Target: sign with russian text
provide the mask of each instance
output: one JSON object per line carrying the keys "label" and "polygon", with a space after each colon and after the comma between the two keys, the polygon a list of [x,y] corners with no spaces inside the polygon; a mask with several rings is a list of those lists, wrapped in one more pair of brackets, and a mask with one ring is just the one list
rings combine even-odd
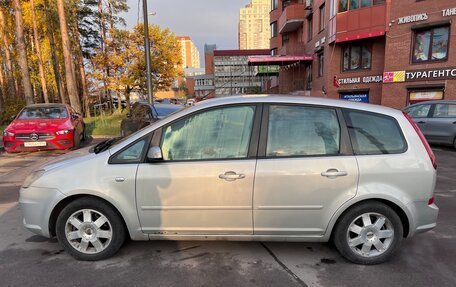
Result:
{"label": "sign with russian text", "polygon": [[422,81],[437,80],[452,79],[456,79],[456,68],[443,68],[441,69],[428,69],[424,70],[404,71],[385,72],[383,76],[383,83],[397,83],[401,82]]}
{"label": "sign with russian text", "polygon": [[367,93],[358,94],[354,93],[356,94],[341,94],[340,98],[343,100],[351,101],[354,102],[358,102],[369,103],[369,98]]}
{"label": "sign with russian text", "polygon": [[383,79],[381,75],[377,75],[373,76],[354,77],[348,78],[341,78],[337,80],[339,85],[359,84],[360,84],[381,83]]}

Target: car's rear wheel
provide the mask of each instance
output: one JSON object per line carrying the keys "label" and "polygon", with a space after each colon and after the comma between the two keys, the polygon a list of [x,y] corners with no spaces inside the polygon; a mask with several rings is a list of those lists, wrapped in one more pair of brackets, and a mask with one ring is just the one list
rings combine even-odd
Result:
{"label": "car's rear wheel", "polygon": [[401,243],[403,235],[403,228],[401,220],[395,211],[383,203],[373,201],[360,204],[352,208],[343,214],[336,227],[334,234],[334,243],[341,254],[350,261],[359,264],[363,264],[370,265],[382,263],[390,259]]}
{"label": "car's rear wheel", "polygon": [[124,242],[126,237],[126,231],[122,219],[115,209],[105,202],[92,198],[81,198],[71,203],[64,208],[58,217],[56,225],[56,234],[59,241],[65,251],[78,260],[89,261],[93,261],[105,259],[114,255],[120,248]]}

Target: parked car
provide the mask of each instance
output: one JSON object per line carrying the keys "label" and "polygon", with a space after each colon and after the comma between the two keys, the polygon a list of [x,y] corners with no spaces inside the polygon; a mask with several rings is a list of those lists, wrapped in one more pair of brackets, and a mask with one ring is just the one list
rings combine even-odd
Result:
{"label": "parked car", "polygon": [[3,137],[4,147],[7,152],[15,152],[39,150],[55,150],[62,149],[79,148],[81,141],[85,139],[85,126],[82,116],[69,106],[62,104],[36,104],[25,107],[6,128],[3,133]]}
{"label": "parked car", "polygon": [[[109,140],[99,144],[84,155],[45,165],[32,173],[25,181],[20,192],[20,202],[26,228],[45,237],[56,236],[66,252],[80,260],[100,260],[114,255],[127,237],[136,240],[217,240],[302,241],[325,242],[333,239],[337,248],[349,261],[362,264],[376,264],[388,260],[400,246],[402,239],[435,228],[438,212],[434,199],[436,172],[435,156],[419,130],[410,118],[400,111],[384,107],[343,101],[305,97],[267,96],[230,97],[206,101],[165,118],[126,138]],[[70,173],[73,180],[65,180]]]}
{"label": "parked car", "polygon": [[405,108],[404,109],[417,124],[429,143],[432,143],[446,145],[450,145],[456,148],[456,101],[449,101],[439,100],[437,101],[432,101],[415,104]]}
{"label": "parked car", "polygon": [[150,105],[149,103],[139,102],[133,105],[130,113],[127,114],[126,118],[122,120],[121,125],[121,135],[126,136],[131,134],[147,126],[156,121],[164,118],[170,114],[179,110],[184,107],[180,105],[166,104],[158,104]]}

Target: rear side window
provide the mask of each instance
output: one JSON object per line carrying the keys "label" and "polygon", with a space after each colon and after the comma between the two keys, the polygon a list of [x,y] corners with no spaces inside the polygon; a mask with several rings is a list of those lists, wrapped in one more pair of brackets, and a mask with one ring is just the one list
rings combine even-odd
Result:
{"label": "rear side window", "polygon": [[269,120],[267,142],[266,156],[271,157],[319,156],[339,155],[341,132],[336,112],[334,109],[293,106],[286,106],[274,105],[269,107]]}
{"label": "rear side window", "polygon": [[445,118],[445,117],[449,117],[451,118],[456,117],[456,104],[436,104],[434,113],[434,117]]}
{"label": "rear side window", "polygon": [[396,154],[405,152],[407,149],[407,144],[399,125],[395,119],[391,117],[372,113],[349,110],[345,110],[344,115],[351,139],[354,151],[356,155]]}

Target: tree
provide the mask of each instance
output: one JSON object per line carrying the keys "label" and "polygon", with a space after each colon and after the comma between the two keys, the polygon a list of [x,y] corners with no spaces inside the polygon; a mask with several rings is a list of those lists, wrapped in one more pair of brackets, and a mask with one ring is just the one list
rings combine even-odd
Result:
{"label": "tree", "polygon": [[[139,24],[130,31],[118,29],[110,29],[111,38],[106,42],[107,46],[107,54],[109,61],[110,76],[107,79],[108,88],[120,94],[125,95],[127,102],[127,108],[130,108],[130,93],[134,90],[145,92],[147,88],[146,79],[146,65],[144,55],[144,45],[143,36],[144,26]],[[150,38],[152,45],[152,70],[154,77],[154,84],[155,90],[168,89],[177,77],[182,75],[183,72],[180,67],[180,46],[177,37],[171,33],[168,29],[163,30],[156,26],[149,26]],[[93,58],[94,64],[100,79],[103,77],[102,73],[106,63],[104,59],[104,55],[100,54]]]}
{"label": "tree", "polygon": [[71,43],[68,32],[68,29],[65,12],[64,1],[62,0],[57,0],[58,13],[59,17],[60,26],[62,42],[62,47],[64,59],[65,71],[66,84],[71,106],[79,113],[82,112],[76,81],[74,64],[72,56],[72,48]]}
{"label": "tree", "polygon": [[0,7],[0,30],[1,42],[3,45],[3,52],[5,56],[3,61],[4,63],[6,78],[6,82],[7,88],[5,91],[5,97],[8,96],[16,97],[17,93],[16,89],[15,80],[13,73],[13,69],[12,58],[10,51],[11,46],[10,41],[8,35],[8,28],[7,23],[5,19],[3,7]]}
{"label": "tree", "polygon": [[24,36],[24,26],[23,21],[22,10],[20,0],[13,0],[13,5],[15,17],[16,44],[18,56],[18,61],[20,68],[22,80],[22,84],[24,91],[25,100],[27,105],[34,103],[33,94],[30,78],[29,68],[27,56],[26,47]]}
{"label": "tree", "polygon": [[42,90],[45,103],[49,103],[49,98],[46,80],[43,62],[43,59],[40,46],[39,37],[36,19],[35,10],[35,5],[34,0],[30,0],[32,20],[33,31],[35,47],[37,55],[38,61],[39,70],[41,85]]}

